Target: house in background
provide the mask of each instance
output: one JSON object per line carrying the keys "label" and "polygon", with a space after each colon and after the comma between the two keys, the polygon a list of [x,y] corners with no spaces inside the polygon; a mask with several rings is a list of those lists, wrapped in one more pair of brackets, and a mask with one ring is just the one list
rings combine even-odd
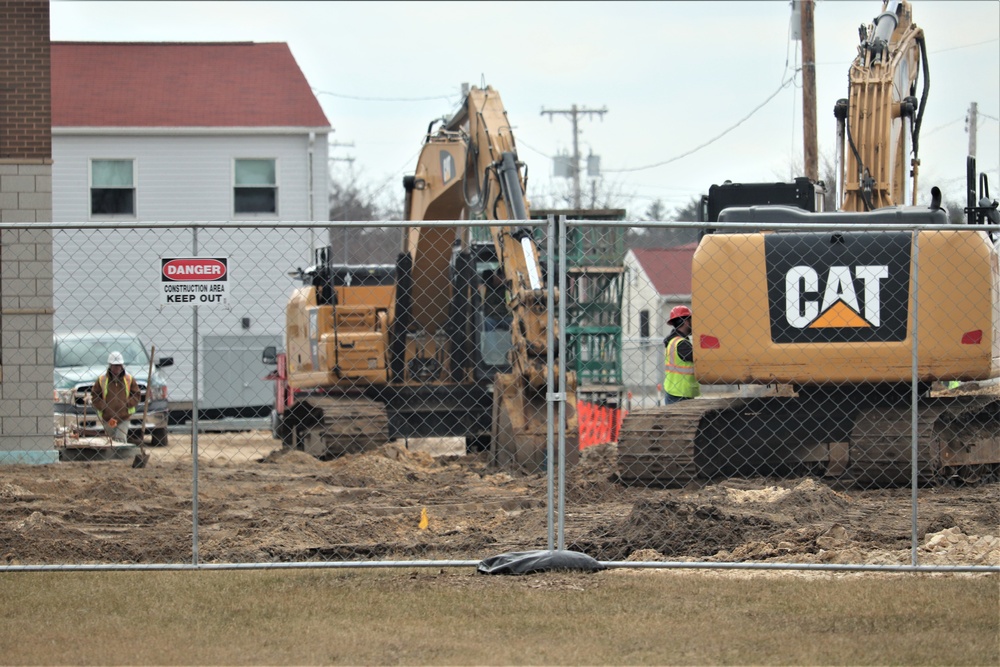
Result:
{"label": "house in background", "polygon": [[[148,222],[311,221],[328,219],[328,138],[332,128],[286,43],[136,43],[52,42],[51,47],[53,220],[57,223],[94,223],[95,229],[55,231],[53,240],[55,331],[114,329],[133,329],[156,347],[156,356],[173,356],[176,364],[167,370],[172,404],[190,401],[194,393],[195,334],[197,330],[199,402],[202,409],[271,405],[273,389],[259,360],[262,347],[282,340],[285,304],[294,285],[288,271],[310,264],[313,238],[326,238],[307,229],[178,229],[116,230],[113,226]],[[229,257],[229,309],[200,307],[196,322],[191,306],[160,306],[160,257],[194,256]]]}
{"label": "house in background", "polygon": [[692,261],[697,244],[692,243],[668,248],[632,248],[625,255],[626,279],[623,302],[623,337],[628,338],[644,338],[663,339],[671,329],[667,322],[669,312],[675,305],[691,305]]}
{"label": "house in background", "polygon": [[[627,384],[634,395],[632,406],[647,407],[660,404],[664,369],[664,349],[663,340],[673,329],[667,322],[671,308],[678,305],[691,306],[692,272],[693,256],[698,243],[665,248],[632,248],[625,256],[626,282],[623,299],[624,372]],[[726,385],[701,385],[702,395],[730,393],[736,391],[745,396],[753,395],[755,388]],[[696,324],[698,315],[696,310],[693,314]],[[697,350],[695,356],[697,368]]]}
{"label": "house in background", "polygon": [[697,243],[666,248],[632,248],[627,251],[624,258],[625,276],[622,304],[623,358],[623,378],[632,398],[632,407],[649,407],[660,404],[663,378],[664,351],[663,340],[672,328],[666,322],[670,309],[676,305],[691,303],[692,261]]}

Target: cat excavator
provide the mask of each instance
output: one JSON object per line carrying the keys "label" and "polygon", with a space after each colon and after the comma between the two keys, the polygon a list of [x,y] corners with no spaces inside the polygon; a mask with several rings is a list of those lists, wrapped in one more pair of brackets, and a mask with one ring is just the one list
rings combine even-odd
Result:
{"label": "cat excavator", "polygon": [[[838,212],[809,212],[789,206],[738,206],[721,211],[718,221],[747,223],[733,232],[720,227],[702,236],[693,258],[692,296],[695,377],[704,385],[771,387],[771,391],[740,398],[704,397],[657,408],[635,409],[623,420],[618,451],[618,475],[625,484],[674,486],[721,477],[817,474],[848,486],[875,487],[920,483],[972,482],[995,477],[1000,469],[1000,396],[942,396],[930,390],[941,381],[981,381],[1000,377],[1000,278],[996,232],[971,230],[950,224],[938,188],[932,188],[930,206],[917,206],[918,138],[929,87],[924,33],[914,22],[908,1],[889,0],[871,25],[862,26],[858,53],[850,68],[849,97],[834,106],[838,125]],[[990,201],[986,176],[981,174],[977,201],[974,159],[967,166],[967,224],[1000,226],[996,201]]]}
{"label": "cat excavator", "polygon": [[[515,139],[498,91],[488,87],[469,89],[457,114],[430,122],[414,174],[404,177],[405,219],[414,223],[403,229],[402,250],[394,266],[350,266],[331,263],[329,248],[318,253],[316,265],[299,273],[303,286],[295,290],[286,308],[286,353],[269,350],[264,360],[276,363],[276,404],[271,429],[286,444],[324,459],[372,448],[394,438],[465,436],[468,451],[489,449],[492,462],[532,473],[542,469],[546,462],[548,349],[548,295],[535,237],[529,225],[528,203],[525,194],[526,167],[518,160]],[[483,313],[488,277],[499,272],[508,316],[494,319]],[[575,374],[567,373],[567,460],[571,463],[576,452]],[[488,221],[489,241],[474,238],[468,221]]]}

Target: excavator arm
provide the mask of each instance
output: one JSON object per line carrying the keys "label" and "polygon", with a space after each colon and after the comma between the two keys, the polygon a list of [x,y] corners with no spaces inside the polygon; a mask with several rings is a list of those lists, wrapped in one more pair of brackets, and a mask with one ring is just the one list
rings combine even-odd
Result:
{"label": "excavator arm", "polygon": [[[431,123],[414,175],[405,179],[407,220],[491,220],[491,236],[507,288],[511,323],[510,373],[498,373],[494,378],[494,404],[491,440],[497,462],[537,470],[544,462],[546,427],[545,393],[548,373],[548,325],[547,292],[532,228],[517,223],[529,219],[522,164],[518,161],[516,143],[499,93],[490,87],[483,88],[471,88],[459,111],[432,133],[435,123]],[[416,225],[405,230],[403,251],[411,264],[414,324],[432,332],[445,325],[454,295],[441,287],[448,284],[449,262],[455,243],[466,249],[469,244],[469,227]],[[574,374],[567,377],[567,404],[573,406],[567,426],[568,432],[576,433]]]}
{"label": "excavator arm", "polygon": [[[901,205],[915,205],[919,164],[918,155],[919,130],[929,87],[927,57],[923,31],[913,23],[911,5],[905,0],[886,0],[883,10],[870,26],[861,25],[858,53],[849,70],[849,98],[838,100],[834,110],[838,123],[838,146],[839,210],[859,212]],[[921,70],[923,74],[923,88],[919,104],[915,96]]]}

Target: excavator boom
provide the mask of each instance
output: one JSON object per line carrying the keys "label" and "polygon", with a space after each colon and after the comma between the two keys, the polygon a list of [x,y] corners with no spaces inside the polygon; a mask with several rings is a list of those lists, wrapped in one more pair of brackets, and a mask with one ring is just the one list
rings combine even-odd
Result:
{"label": "excavator boom", "polygon": [[[434,133],[429,131],[413,177],[406,178],[406,220],[456,220],[456,227],[414,225],[406,231],[404,251],[411,258],[413,279],[414,318],[421,327],[442,326],[454,296],[439,289],[449,268],[447,259],[457,243],[459,256],[471,246],[469,227],[460,225],[462,220],[496,221],[489,228],[497,263],[505,281],[510,319],[509,372],[497,372],[492,379],[494,400],[491,436],[492,459],[500,465],[534,471],[544,466],[547,428],[545,398],[549,368],[547,361],[548,313],[545,277],[540,265],[537,244],[530,227],[523,166],[518,160],[516,142],[499,93],[490,87],[470,89],[460,110]],[[569,372],[567,393],[568,433],[576,434],[575,376]],[[576,454],[576,437],[567,438],[567,452]]]}
{"label": "excavator boom", "polygon": [[[849,97],[838,101],[834,110],[838,123],[838,146],[840,210],[862,212],[894,206],[916,204],[919,164],[918,155],[920,126],[929,91],[928,62],[923,30],[914,24],[910,4],[904,0],[888,0],[872,25],[861,27],[861,42],[849,72]],[[923,81],[919,103],[916,96],[919,78]]]}

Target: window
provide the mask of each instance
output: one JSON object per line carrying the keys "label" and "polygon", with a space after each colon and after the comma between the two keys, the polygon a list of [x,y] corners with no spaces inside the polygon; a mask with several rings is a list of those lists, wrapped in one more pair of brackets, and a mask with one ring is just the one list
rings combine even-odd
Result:
{"label": "window", "polygon": [[130,159],[93,159],[91,163],[91,215],[108,216],[121,215],[134,216],[136,212],[135,205],[135,161]]}
{"label": "window", "polygon": [[649,310],[641,310],[639,313],[639,323],[640,337],[645,338],[649,338],[650,334]]}
{"label": "window", "polygon": [[235,214],[246,213],[277,213],[276,205],[277,201],[276,159],[236,159],[234,165],[234,210]]}

